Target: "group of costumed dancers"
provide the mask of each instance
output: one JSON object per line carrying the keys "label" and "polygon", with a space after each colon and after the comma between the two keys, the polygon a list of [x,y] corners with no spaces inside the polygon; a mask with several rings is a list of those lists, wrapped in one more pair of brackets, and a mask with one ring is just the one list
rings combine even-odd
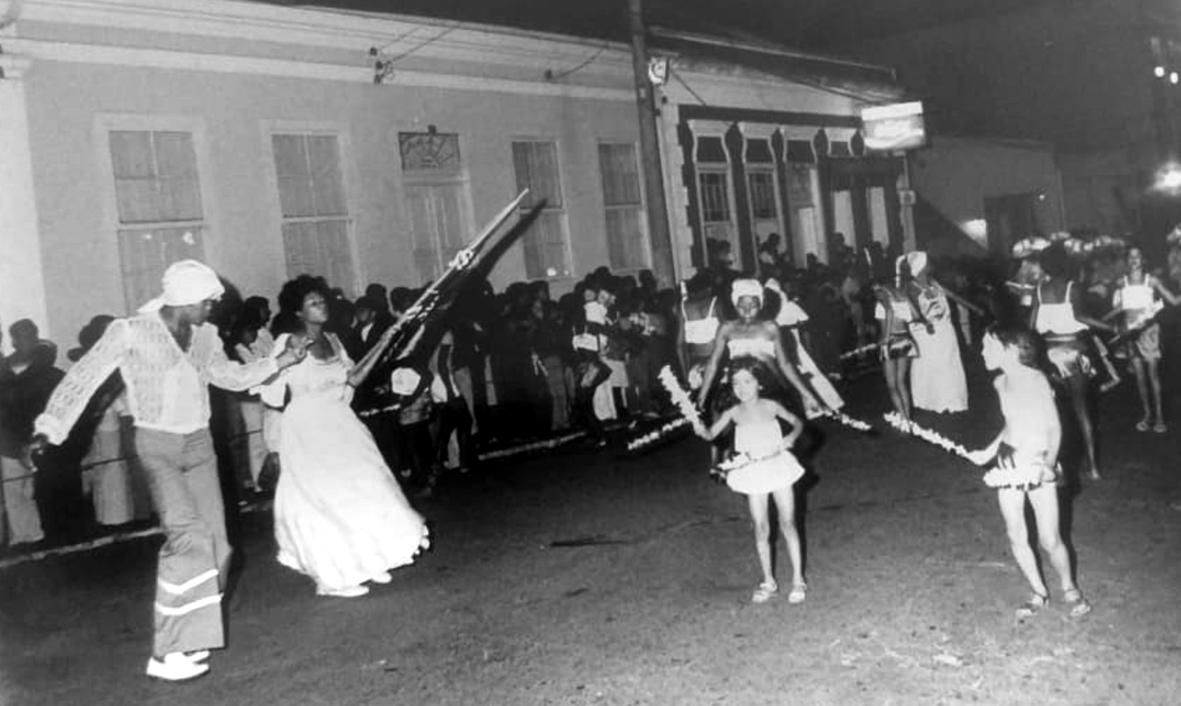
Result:
{"label": "group of costumed dancers", "polygon": [[390,571],[410,563],[431,544],[426,522],[408,501],[370,433],[349,405],[355,388],[380,367],[395,395],[412,396],[425,378],[412,365],[417,351],[429,349],[431,332],[488,245],[520,203],[524,194],[505,207],[360,361],[353,362],[337,337],[326,330],[328,293],[315,278],[301,277],[286,283],[279,297],[298,319],[297,331],[277,338],[272,355],[242,363],[228,359],[216,326],[207,319],[226,289],[213,269],[192,259],[174,263],[164,271],[161,295],[144,304],[135,315],[112,321],[92,349],[67,372],[35,423],[35,437],[26,452],[31,466],[47,445],[62,443],[99,387],[117,371],[121,376],[136,429],[135,445],[165,537],[158,556],[154,610],[154,639],[145,674],[165,681],[184,681],[209,673],[210,652],[225,646],[222,600],[231,550],[227,537],[224,506],[211,434],[209,385],[235,391],[253,390],[272,406],[283,407],[279,451],[284,463],[274,496],[274,526],[279,562],[312,578],[318,595],[349,598],[367,594],[371,583],[390,583]]}
{"label": "group of costumed dancers", "polygon": [[[968,391],[948,300],[979,316],[986,311],[931,278],[925,252],[912,252],[897,259],[894,281],[875,283],[880,340],[863,348],[877,353],[894,410],[883,418],[897,430],[935,444],[987,470],[981,480],[995,489],[1012,552],[1032,592],[1016,610],[1018,618],[1029,618],[1048,605],[1050,596],[1031,545],[1025,510],[1032,509],[1038,541],[1059,579],[1062,600],[1072,618],[1090,613],[1091,605],[1075,583],[1071,553],[1060,532],[1059,489],[1064,480],[1059,457],[1063,429],[1055,397],[1065,397],[1081,431],[1085,472],[1092,480],[1100,479],[1089,400],[1091,382],[1102,366],[1119,382],[1106,347],[1095,331],[1119,333],[1110,343],[1126,348],[1145,410],[1137,430],[1164,432],[1158,365],[1160,357],[1158,313],[1165,303],[1178,304],[1180,299],[1144,269],[1143,254],[1137,247],[1126,249],[1126,274],[1119,278],[1111,297],[1112,311],[1099,318],[1086,315],[1073,280],[1080,258],[1094,247],[1122,247],[1122,242],[1087,244],[1065,237],[1024,241],[1013,249],[1019,273],[1009,284],[1019,300],[1013,314],[988,326],[980,350],[985,367],[996,374],[994,385],[1005,424],[992,442],[974,451],[912,420],[912,405],[945,413],[968,410]],[[806,473],[794,450],[808,420],[827,416],[861,431],[870,427],[840,412],[843,400],[813,361],[797,328],[807,317],[775,280],[738,279],[728,288],[735,319],[722,322],[717,293],[706,285],[683,287],[682,320],[683,365],[692,396],[668,370],[660,378],[699,437],[715,442],[730,433],[727,455],[712,447],[711,468],[733,491],[747,496],[762,576],[751,600],[763,604],[780,592],[771,559],[770,502],[774,501],[791,568],[790,603],[803,603],[807,594],[795,508],[795,485]]]}
{"label": "group of costumed dancers", "polygon": [[[214,270],[192,259],[175,263],[163,274],[162,293],[130,317],[112,321],[96,345],[68,371],[37,421],[30,456],[63,441],[97,389],[116,371],[120,372],[136,427],[136,447],[165,536],[158,559],[153,650],[145,673],[161,680],[182,681],[208,673],[210,651],[224,647],[222,599],[230,553],[209,423],[209,384],[231,390],[256,390],[271,405],[284,407],[280,447],[283,466],[273,505],[279,562],[312,578],[318,595],[355,598],[368,592],[367,584],[390,582],[390,570],[408,564],[431,542],[424,518],[408,502],[370,434],[349,405],[354,388],[380,368],[393,387],[416,373],[397,364],[410,356],[474,262],[478,250],[518,207],[519,196],[453,261],[450,268],[361,361],[352,361],[335,335],[326,331],[327,295],[311,277],[289,281],[280,295],[298,315],[298,331],[278,337],[273,354],[244,364],[229,360],[208,315],[225,288]],[[795,485],[806,473],[794,452],[809,420],[827,417],[861,431],[871,427],[842,413],[844,401],[810,356],[799,327],[808,317],[775,280],[739,279],[727,289],[736,318],[724,321],[712,290],[688,285],[682,309],[683,365],[692,393],[667,368],[660,377],[686,421],[705,440],[730,439],[731,456],[716,454],[710,463],[734,491],[748,496],[762,576],[751,600],[760,604],[779,594],[771,554],[770,502],[774,500],[791,567],[789,603],[804,602],[807,592],[795,506]],[[897,280],[878,289],[883,327],[880,351],[896,412],[891,419],[902,430],[937,443],[990,470],[984,480],[996,487],[1012,550],[1033,592],[1017,613],[1028,617],[1047,605],[1049,595],[1029,541],[1024,508],[1032,506],[1039,539],[1059,577],[1063,598],[1073,616],[1091,609],[1073,581],[1070,554],[1058,530],[1061,428],[1050,380],[1039,365],[1043,338],[1058,381],[1073,392],[1075,374],[1088,375],[1093,368],[1083,337],[1090,322],[1078,313],[1070,284],[1055,267],[1056,243],[1027,253],[1039,263],[1016,285],[1031,293],[1031,318],[1040,336],[1026,326],[993,326],[983,340],[984,364],[1000,372],[995,383],[1006,424],[989,446],[971,452],[910,421],[909,400],[894,392],[907,367],[896,363],[955,342],[954,333],[942,330],[949,293],[932,280],[909,279],[923,276],[926,259],[913,253],[900,260]],[[1142,316],[1159,296],[1175,304],[1172,293],[1134,267],[1125,278],[1118,301],[1141,335],[1129,337],[1146,362],[1155,360],[1143,339],[1153,324]],[[762,316],[771,296],[778,300],[773,319]],[[1157,386],[1156,424],[1163,426]],[[1092,449],[1088,458],[1093,476],[1098,474]]]}

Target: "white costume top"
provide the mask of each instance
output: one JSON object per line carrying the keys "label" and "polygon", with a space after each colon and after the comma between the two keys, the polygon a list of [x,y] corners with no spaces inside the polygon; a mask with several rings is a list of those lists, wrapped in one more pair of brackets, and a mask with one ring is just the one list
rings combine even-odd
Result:
{"label": "white costume top", "polygon": [[703,319],[690,320],[685,312],[684,303],[681,304],[681,310],[684,330],[683,332],[686,343],[697,345],[706,345],[714,342],[720,321],[715,314],[716,297],[711,300],[707,315]]}
{"label": "white costume top", "polygon": [[1065,301],[1057,303],[1044,303],[1041,294],[1041,284],[1038,285],[1036,291],[1039,304],[1035,325],[1036,332],[1064,335],[1075,334],[1087,330],[1087,326],[1076,319],[1071,298],[1071,288],[1074,282],[1067,282]]}
{"label": "white costume top", "polygon": [[112,321],[101,338],[90,351],[70,369],[55,390],[43,414],[36,419],[35,430],[54,444],[61,444],[96,389],[116,370],[120,370],[125,386],[129,412],[134,417],[136,426],[175,433],[189,433],[207,427],[210,415],[208,386],[213,385],[230,390],[244,390],[265,380],[278,370],[275,358],[269,358],[246,364],[233,363],[226,356],[217,328],[211,324],[192,326],[192,338],[188,351],[183,351],[157,312],[151,312]]}

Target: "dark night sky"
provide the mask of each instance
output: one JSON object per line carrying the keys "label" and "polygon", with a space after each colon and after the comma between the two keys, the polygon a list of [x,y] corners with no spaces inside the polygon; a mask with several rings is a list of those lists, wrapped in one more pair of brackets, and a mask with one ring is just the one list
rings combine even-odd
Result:
{"label": "dark night sky", "polygon": [[[1056,0],[644,0],[647,22],[682,29],[755,36],[798,47],[822,48],[842,45],[861,38],[885,35],[924,26],[1002,12]],[[271,0],[284,5],[312,5],[485,22],[596,37],[625,38],[627,0],[314,0],[310,2]]]}
{"label": "dark night sky", "polygon": [[[928,127],[943,134],[1044,140],[1068,149],[1113,147],[1143,140],[1152,130],[1152,92],[1160,89],[1142,74],[1151,70],[1146,49],[1147,14],[1176,15],[1175,0],[643,0],[648,24],[736,38],[760,39],[792,47],[866,60],[895,68],[910,96],[927,102]],[[270,0],[264,2],[425,16],[627,41],[625,0]]]}

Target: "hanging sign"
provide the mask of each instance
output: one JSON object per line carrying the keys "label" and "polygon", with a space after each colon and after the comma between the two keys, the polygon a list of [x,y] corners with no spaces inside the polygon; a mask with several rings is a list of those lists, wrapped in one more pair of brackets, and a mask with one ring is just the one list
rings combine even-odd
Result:
{"label": "hanging sign", "polygon": [[649,58],[648,67],[648,74],[650,82],[656,86],[662,86],[667,83],[669,70],[669,59],[665,57],[654,56]]}
{"label": "hanging sign", "polygon": [[923,106],[921,102],[903,103],[862,109],[862,135],[866,149],[874,151],[893,151],[911,149],[923,146],[926,140]]}

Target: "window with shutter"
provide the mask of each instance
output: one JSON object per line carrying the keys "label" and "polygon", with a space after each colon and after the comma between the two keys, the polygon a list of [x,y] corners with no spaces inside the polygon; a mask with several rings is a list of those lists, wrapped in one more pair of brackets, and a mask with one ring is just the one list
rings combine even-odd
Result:
{"label": "window with shutter", "polygon": [[342,175],[339,141],[336,135],[311,133],[277,133],[272,135],[272,142],[282,222],[281,229],[288,275],[292,277],[305,273],[325,277],[332,286],[341,287],[347,291],[357,287],[350,234],[351,222]]}
{"label": "window with shutter", "polygon": [[599,148],[599,158],[605,208],[605,218],[609,265],[614,270],[639,270],[649,266],[649,247],[635,143],[600,143]]}
{"label": "window with shutter", "polygon": [[169,264],[182,259],[204,259],[203,242],[206,229],[192,133],[180,131],[112,130],[108,135],[115,190],[117,224],[116,228],[126,304],[130,312],[158,293],[163,273]]}
{"label": "window with shutter", "polygon": [[529,188],[530,192],[522,204],[522,210],[529,210],[544,199],[544,209],[523,237],[526,277],[530,279],[557,279],[571,276],[571,267],[566,229],[566,216],[560,177],[556,143],[549,141],[513,141],[512,146],[513,163],[518,189]]}

